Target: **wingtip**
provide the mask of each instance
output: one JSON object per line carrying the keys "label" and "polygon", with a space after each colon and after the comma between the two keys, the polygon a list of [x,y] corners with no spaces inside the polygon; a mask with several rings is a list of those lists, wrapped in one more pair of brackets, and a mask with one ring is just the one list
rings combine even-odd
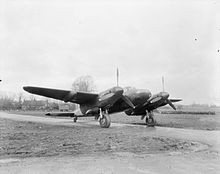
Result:
{"label": "wingtip", "polygon": [[24,85],[23,90],[27,91],[28,90],[28,86],[25,86]]}
{"label": "wingtip", "polygon": [[23,89],[24,90],[28,92],[31,92],[31,87],[29,86],[24,86]]}

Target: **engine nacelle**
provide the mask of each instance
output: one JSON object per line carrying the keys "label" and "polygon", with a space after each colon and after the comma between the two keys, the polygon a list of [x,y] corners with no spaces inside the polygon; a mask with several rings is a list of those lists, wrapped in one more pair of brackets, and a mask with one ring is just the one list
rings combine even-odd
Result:
{"label": "engine nacelle", "polygon": [[99,113],[99,109],[100,108],[97,107],[87,110],[85,114],[88,115],[98,115]]}
{"label": "engine nacelle", "polygon": [[146,111],[137,111],[139,112],[135,111],[137,112],[133,111],[133,109],[128,109],[130,110],[126,110],[125,113],[125,114],[129,116],[136,115],[146,115]]}
{"label": "engine nacelle", "polygon": [[132,115],[132,110],[126,110],[124,113],[127,115]]}

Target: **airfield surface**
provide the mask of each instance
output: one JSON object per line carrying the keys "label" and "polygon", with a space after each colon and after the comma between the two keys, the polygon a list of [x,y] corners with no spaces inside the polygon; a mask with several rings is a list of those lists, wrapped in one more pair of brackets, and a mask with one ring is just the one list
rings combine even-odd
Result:
{"label": "airfield surface", "polygon": [[[98,123],[92,118],[84,118],[75,123],[69,118],[55,118],[51,117],[13,114],[9,114],[4,112],[0,112],[0,129],[1,133],[0,138],[0,173],[220,173],[220,134],[218,122],[220,116],[203,116],[197,121],[204,130],[199,129],[199,127],[193,125],[195,121],[195,117],[189,117],[187,125],[184,120],[178,121],[177,117],[173,116],[172,126],[168,127],[168,122],[164,124],[166,127],[157,126],[153,128],[143,125],[139,118],[129,118],[122,114],[118,114],[112,115],[113,122],[110,128],[106,129],[100,128]],[[163,125],[164,120],[157,115],[157,119],[161,123],[157,125]],[[188,127],[186,129],[173,127]],[[216,120],[212,118],[219,118]]]}

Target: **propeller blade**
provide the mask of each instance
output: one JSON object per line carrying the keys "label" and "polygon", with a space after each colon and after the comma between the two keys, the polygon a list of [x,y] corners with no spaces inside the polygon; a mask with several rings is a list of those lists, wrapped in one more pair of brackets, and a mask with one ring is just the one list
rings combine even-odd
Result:
{"label": "propeller blade", "polygon": [[183,100],[181,99],[169,99],[172,103],[174,102],[178,102]]}
{"label": "propeller blade", "polygon": [[165,91],[164,88],[164,76],[162,76],[162,81],[163,93]]}
{"label": "propeller blade", "polygon": [[169,105],[175,110],[177,109],[175,107],[169,99],[166,100]]}
{"label": "propeller blade", "polygon": [[125,96],[122,96],[123,101],[127,104],[129,104],[127,105],[134,109],[135,107],[131,101],[130,100],[130,99]]}

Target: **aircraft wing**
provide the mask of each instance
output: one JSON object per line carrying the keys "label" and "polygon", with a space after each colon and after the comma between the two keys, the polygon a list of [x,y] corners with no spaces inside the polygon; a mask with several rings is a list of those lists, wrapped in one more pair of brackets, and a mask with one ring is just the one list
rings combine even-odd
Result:
{"label": "aircraft wing", "polygon": [[85,92],[75,92],[67,90],[53,89],[49,88],[35,87],[30,86],[26,86],[22,88],[29,93],[40,95],[42,96],[51,98],[64,101],[65,102],[71,102],[79,104],[84,104],[95,101],[97,99],[98,95],[98,94],[89,93]]}

